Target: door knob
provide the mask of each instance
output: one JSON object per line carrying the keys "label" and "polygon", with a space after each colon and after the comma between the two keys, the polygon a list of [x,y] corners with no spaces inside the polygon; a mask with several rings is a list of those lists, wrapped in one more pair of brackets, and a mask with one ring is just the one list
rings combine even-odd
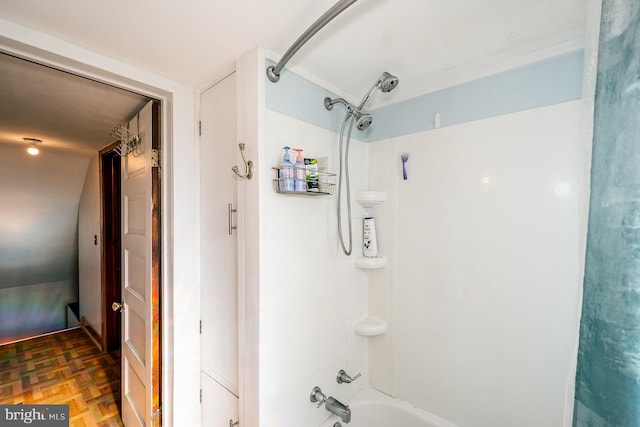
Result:
{"label": "door knob", "polygon": [[124,307],[123,303],[113,302],[111,307],[114,312],[122,312],[122,311]]}

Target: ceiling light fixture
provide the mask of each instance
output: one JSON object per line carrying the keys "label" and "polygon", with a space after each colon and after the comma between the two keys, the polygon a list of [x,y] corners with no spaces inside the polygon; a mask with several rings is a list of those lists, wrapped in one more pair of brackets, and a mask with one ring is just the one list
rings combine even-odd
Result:
{"label": "ceiling light fixture", "polygon": [[39,153],[39,149],[37,147],[38,144],[42,143],[42,140],[34,138],[28,138],[26,137],[22,139],[29,144],[29,148],[27,150],[28,154],[32,155],[36,155]]}

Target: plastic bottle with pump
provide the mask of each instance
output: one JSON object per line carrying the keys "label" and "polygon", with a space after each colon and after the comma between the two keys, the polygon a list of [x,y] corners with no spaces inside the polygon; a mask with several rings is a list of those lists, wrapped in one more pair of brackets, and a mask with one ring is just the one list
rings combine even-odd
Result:
{"label": "plastic bottle with pump", "polygon": [[286,146],[282,148],[286,151],[285,152],[284,156],[279,168],[279,172],[278,176],[280,179],[279,181],[280,191],[294,191],[294,166],[290,159],[289,151],[290,147]]}
{"label": "plastic bottle with pump", "polygon": [[294,165],[294,191],[301,192],[307,192],[306,173],[306,167],[303,158],[301,154],[303,149],[292,149],[297,152],[297,156],[296,161]]}

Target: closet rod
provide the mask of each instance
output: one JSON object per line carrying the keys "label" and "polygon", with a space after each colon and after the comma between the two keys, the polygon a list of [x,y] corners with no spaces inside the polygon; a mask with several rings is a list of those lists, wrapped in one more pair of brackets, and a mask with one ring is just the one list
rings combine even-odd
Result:
{"label": "closet rod", "polygon": [[340,0],[328,10],[309,27],[294,43],[275,66],[268,66],[266,72],[268,77],[271,82],[275,82],[279,81],[280,73],[286,64],[305,43],[329,22],[347,8],[358,0]]}

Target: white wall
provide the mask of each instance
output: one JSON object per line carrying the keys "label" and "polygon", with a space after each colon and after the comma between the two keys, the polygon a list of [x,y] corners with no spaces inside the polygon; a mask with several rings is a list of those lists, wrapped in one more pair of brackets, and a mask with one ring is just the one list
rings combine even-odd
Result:
{"label": "white wall", "polygon": [[0,344],[19,339],[59,330],[66,328],[66,308],[67,304],[78,301],[77,284],[73,279],[53,282],[41,283],[9,288],[0,289]]}
{"label": "white wall", "polygon": [[[79,303],[80,317],[84,317],[98,335],[102,335],[102,307],[101,270],[101,246],[102,242],[101,225],[99,175],[99,156],[95,155],[90,161],[79,202],[78,222],[79,274]],[[97,244],[94,243],[94,236],[97,236]]]}
{"label": "white wall", "polygon": [[[562,426],[566,384],[573,363],[574,323],[579,285],[582,207],[583,147],[580,140],[580,101],[573,101],[385,140],[370,144],[370,164],[372,188],[389,192],[389,202],[377,209],[380,241],[393,248],[388,269],[371,276],[369,307],[371,314],[389,321],[390,333],[371,342],[371,381],[374,386],[463,427],[517,426],[521,427]],[[404,152],[409,153],[408,180],[402,180],[400,156]]]}
{"label": "white wall", "polygon": [[[318,384],[326,394],[346,402],[354,392],[367,383],[367,339],[354,334],[354,324],[367,314],[367,276],[353,265],[355,256],[346,257],[338,246],[335,197],[325,196],[313,197],[277,194],[270,184],[276,173],[269,167],[278,165],[282,161],[283,145],[302,149],[307,157],[329,157],[331,171],[336,171],[338,164],[338,134],[267,109],[266,116],[266,165],[262,164],[264,191],[261,196],[264,206],[260,239],[267,244],[268,250],[261,257],[261,300],[260,304],[261,324],[260,353],[261,366],[262,414],[260,425],[266,427],[318,425],[331,414],[323,408],[317,408],[309,399],[310,390]],[[352,192],[365,186],[367,150],[366,145],[354,140],[350,146]],[[362,213],[359,207],[353,206],[354,254],[359,254]],[[337,385],[335,378],[339,369],[345,369],[353,375],[361,371],[365,377],[352,385]]]}

